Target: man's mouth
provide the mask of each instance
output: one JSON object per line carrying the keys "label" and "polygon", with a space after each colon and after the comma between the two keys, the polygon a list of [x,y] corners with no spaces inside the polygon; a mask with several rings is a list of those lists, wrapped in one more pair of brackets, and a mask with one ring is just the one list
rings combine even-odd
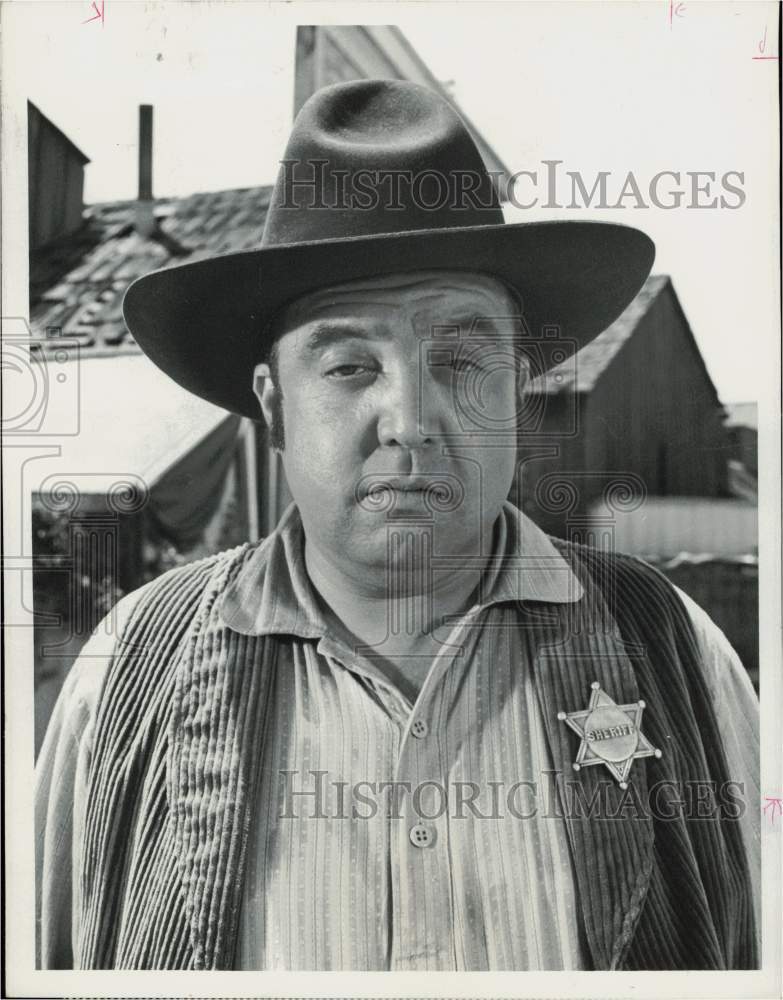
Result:
{"label": "man's mouth", "polygon": [[383,493],[398,493],[405,494],[428,493],[443,487],[443,481],[437,476],[407,475],[402,476],[396,476],[372,477],[372,481],[368,482],[362,492],[364,496],[380,498]]}
{"label": "man's mouth", "polygon": [[368,511],[379,512],[399,510],[412,504],[419,506],[423,504],[430,513],[444,513],[456,510],[464,500],[464,488],[457,477],[449,473],[383,474],[374,473],[363,477],[357,485],[355,493],[357,502]]}

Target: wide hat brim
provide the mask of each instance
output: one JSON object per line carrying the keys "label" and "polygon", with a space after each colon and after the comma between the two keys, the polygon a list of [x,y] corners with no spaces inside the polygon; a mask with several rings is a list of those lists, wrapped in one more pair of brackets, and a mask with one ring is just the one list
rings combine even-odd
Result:
{"label": "wide hat brim", "polygon": [[316,289],[361,278],[433,269],[474,271],[495,276],[521,294],[525,324],[531,338],[559,339],[559,350],[547,354],[559,361],[574,353],[609,326],[633,300],[649,274],[654,258],[654,244],[644,233],[631,227],[599,222],[550,221],[545,222],[454,227],[262,247],[156,271],[136,280],[129,288],[122,303],[126,324],[137,342],[152,361],[184,388],[224,409],[255,419],[261,419],[260,407],[252,389],[253,367],[268,355],[268,322],[285,304]]}

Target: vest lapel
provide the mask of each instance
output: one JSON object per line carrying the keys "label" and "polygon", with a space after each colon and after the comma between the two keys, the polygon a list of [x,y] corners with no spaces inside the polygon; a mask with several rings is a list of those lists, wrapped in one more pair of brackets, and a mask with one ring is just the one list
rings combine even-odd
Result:
{"label": "vest lapel", "polygon": [[630,943],[648,888],[653,865],[653,824],[647,808],[646,760],[634,760],[625,791],[601,763],[575,772],[572,767],[580,743],[577,735],[558,719],[558,713],[586,710],[594,680],[618,705],[636,702],[645,695],[639,692],[628,652],[594,584],[584,579],[585,596],[575,604],[558,607],[555,628],[532,628],[535,645],[532,657],[536,684],[557,779],[560,803],[565,816],[588,943],[596,969],[617,969]]}
{"label": "vest lapel", "polygon": [[242,635],[221,625],[215,601],[227,584],[222,574],[213,584],[196,619],[179,673],[170,733],[169,796],[177,857],[193,951],[194,969],[226,969],[232,967],[242,890],[246,850],[265,730],[264,709],[272,670],[264,666],[263,638]]}

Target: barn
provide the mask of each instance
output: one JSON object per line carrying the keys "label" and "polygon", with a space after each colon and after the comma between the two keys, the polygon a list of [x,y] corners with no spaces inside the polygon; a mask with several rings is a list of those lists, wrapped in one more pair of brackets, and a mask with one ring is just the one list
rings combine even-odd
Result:
{"label": "barn", "polygon": [[755,436],[737,429],[753,421],[754,405],[728,409],[722,405],[669,276],[653,274],[621,317],[581,351],[532,381],[519,424],[517,473],[511,498],[550,534],[641,557],[651,562],[706,609],[736,648],[754,683],[758,683],[758,535],[755,481]]}
{"label": "barn", "polygon": [[549,533],[576,538],[585,529],[588,515],[598,501],[632,504],[644,496],[720,498],[729,496],[727,465],[728,436],[724,424],[725,412],[678,299],[670,276],[652,275],[632,303],[612,325],[576,355],[533,380],[519,430],[519,463],[514,495],[521,507]]}

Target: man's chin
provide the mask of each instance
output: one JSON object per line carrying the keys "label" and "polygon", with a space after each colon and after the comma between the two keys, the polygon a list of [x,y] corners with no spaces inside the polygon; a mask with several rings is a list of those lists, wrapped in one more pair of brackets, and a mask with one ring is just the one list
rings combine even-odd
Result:
{"label": "man's chin", "polygon": [[482,550],[480,529],[451,513],[418,518],[408,516],[393,517],[383,514],[363,518],[362,530],[350,542],[357,562],[397,574],[418,573],[440,557],[450,559],[479,555]]}

